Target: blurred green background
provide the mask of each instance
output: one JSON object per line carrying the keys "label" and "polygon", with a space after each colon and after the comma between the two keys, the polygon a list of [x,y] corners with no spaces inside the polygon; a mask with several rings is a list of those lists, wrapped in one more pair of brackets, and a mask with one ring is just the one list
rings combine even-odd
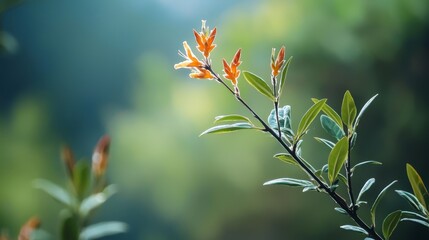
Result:
{"label": "blurred green background", "polygon": [[[76,157],[89,159],[98,138],[106,132],[112,137],[111,154],[108,172],[109,181],[118,184],[120,192],[107,203],[94,220],[121,220],[129,225],[129,232],[105,239],[140,239],[149,240],[184,239],[362,239],[358,234],[338,229],[340,225],[351,223],[349,219],[333,211],[334,203],[324,195],[282,187],[263,187],[262,182],[281,177],[305,177],[300,171],[271,157],[282,149],[267,135],[246,131],[234,134],[197,137],[202,131],[212,126],[213,118],[218,115],[236,113],[249,115],[221,86],[213,82],[188,79],[186,70],[175,71],[172,65],[183,60],[176,54],[185,39],[194,46],[192,28],[199,30],[202,19],[207,19],[209,26],[218,28],[217,47],[212,55],[215,69],[220,72],[221,58],[231,59],[237,48],[242,48],[242,67],[268,79],[271,48],[286,45],[288,56],[294,55],[281,104],[292,104],[294,125],[311,104],[310,97],[327,97],[331,106],[338,110],[345,90],[350,89],[359,109],[373,94],[380,94],[360,123],[358,142],[352,157],[354,161],[375,160],[383,162],[383,166],[368,166],[355,174],[354,186],[359,189],[370,175],[378,180],[365,197],[371,202],[382,188],[395,179],[400,179],[393,189],[411,190],[405,174],[405,163],[409,162],[419,171],[428,186],[429,182],[427,147],[429,105],[429,2],[425,0],[328,0],[208,1],[186,0],[181,1],[165,0],[26,0],[7,9],[4,5],[12,0],[0,0],[0,229],[7,229],[11,236],[16,236],[20,227],[30,216],[37,215],[42,219],[43,228],[55,234],[58,230],[58,212],[62,207],[44,194],[32,188],[31,183],[34,178],[46,178],[66,186],[64,170],[59,157],[60,144],[67,143],[74,149]],[[304,143],[304,157],[320,168],[327,159],[328,149],[314,140],[311,136],[325,136],[316,121]],[[272,106],[245,83],[241,77],[239,84],[243,97],[263,116],[268,115]],[[429,231],[418,224],[401,223],[391,239],[428,239]],[[379,209],[379,221],[388,213],[400,208],[410,209],[404,200],[390,190]],[[367,219],[368,207],[364,207],[361,214]]]}

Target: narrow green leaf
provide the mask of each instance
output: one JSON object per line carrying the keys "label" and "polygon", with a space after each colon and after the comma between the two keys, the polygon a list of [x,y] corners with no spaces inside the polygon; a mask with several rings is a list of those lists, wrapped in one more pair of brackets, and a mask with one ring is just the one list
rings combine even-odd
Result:
{"label": "narrow green leaf", "polygon": [[353,122],[355,119],[357,110],[356,107],[355,103],[351,94],[349,91],[346,91],[343,99],[341,111],[341,116],[344,123],[349,129],[352,129]]}
{"label": "narrow green leaf", "polygon": [[73,172],[73,185],[76,191],[78,199],[83,199],[84,196],[88,189],[90,181],[90,166],[88,162],[86,161],[80,160],[82,161],[78,161],[74,167]]}
{"label": "narrow green leaf", "polygon": [[241,123],[240,121],[240,123],[236,123],[227,125],[221,125],[215,126],[211,128],[207,129],[207,130],[200,134],[200,136],[207,134],[220,133],[227,133],[239,130],[248,129],[257,129],[252,125],[246,122]]}
{"label": "narrow green leaf", "polygon": [[347,211],[342,208],[338,207],[335,207],[334,210],[342,214],[347,215],[348,215]]}
{"label": "narrow green leaf", "polygon": [[274,95],[273,94],[271,89],[269,86],[263,79],[256,75],[252,73],[247,71],[243,71],[243,75],[244,77],[252,87],[253,87],[258,91],[267,97],[271,100],[274,101],[276,100]]}
{"label": "narrow green leaf", "polygon": [[374,178],[370,178],[363,186],[360,191],[356,200],[358,202],[364,193],[374,184],[375,180]]}
{"label": "narrow green leaf", "polygon": [[376,226],[375,221],[375,216],[376,218],[375,212],[376,214],[376,209],[380,201],[386,192],[388,188],[390,188],[393,184],[397,182],[397,180],[394,180],[394,181],[385,187],[379,194],[375,200],[370,210],[372,223],[374,227]]}
{"label": "narrow green leaf", "polygon": [[329,180],[332,184],[337,177],[341,169],[347,158],[348,152],[348,141],[347,137],[344,137],[340,140],[339,140],[331,151],[329,155],[328,162],[328,176]]}
{"label": "narrow green leaf", "polygon": [[73,198],[67,191],[55,184],[49,181],[41,179],[36,179],[33,183],[34,187],[43,191],[53,198],[54,199],[63,204],[69,207],[73,208],[75,204],[75,200]]}
{"label": "narrow green leaf", "polygon": [[104,222],[91,225],[82,230],[82,231],[79,238],[81,240],[87,240],[100,238],[106,236],[108,236],[121,233],[126,232],[128,228],[126,224],[121,222],[112,221],[110,222]]}
{"label": "narrow green leaf", "polygon": [[400,196],[407,200],[408,203],[416,210],[422,213],[423,214],[427,215],[428,213],[424,207],[419,201],[416,196],[411,193],[401,190],[395,190]]}
{"label": "narrow green leaf", "polygon": [[362,228],[357,226],[349,225],[343,225],[339,227],[346,230],[347,230],[363,233],[363,234],[368,235],[368,232]]}
{"label": "narrow green leaf", "polygon": [[79,235],[79,220],[77,216],[72,213],[67,209],[64,209],[64,210],[60,212],[61,224],[61,240],[77,240]]}
{"label": "narrow green leaf", "polygon": [[315,185],[312,182],[305,180],[296,179],[292,178],[279,178],[281,179],[276,179],[268,181],[263,184],[264,186],[271,185],[286,185],[294,187],[311,187]]}
{"label": "narrow green leaf", "polygon": [[354,149],[353,148],[356,142],[357,138],[357,132],[353,132],[350,142],[350,149]]}
{"label": "narrow green leaf", "polygon": [[303,134],[305,134],[310,125],[314,120],[317,116],[326,102],[327,100],[328,99],[323,99],[317,102],[311,107],[308,110],[303,116],[298,126],[297,135],[299,139]]}
{"label": "narrow green leaf", "polygon": [[347,178],[342,174],[340,172],[337,177],[338,179],[339,180],[347,186],[348,186]]}
{"label": "narrow green leaf", "polygon": [[429,221],[428,217],[426,217],[417,213],[409,211],[402,211],[402,216],[403,218],[408,217],[414,217],[421,218],[421,219]]}
{"label": "narrow green leaf", "polygon": [[406,166],[407,175],[409,180],[410,184],[412,187],[414,194],[422,205],[423,205],[426,210],[428,210],[429,202],[429,194],[420,176],[416,170],[411,165],[407,163]]}
{"label": "narrow green leaf", "polygon": [[[322,109],[323,112],[337,123],[337,125],[341,127],[341,129],[343,125],[342,120],[338,113],[332,108],[327,104],[325,102],[325,104]],[[320,100],[314,98],[310,99],[315,103]]]}
{"label": "narrow green leaf", "polygon": [[353,129],[356,129],[363,114],[368,107],[372,102],[378,95],[377,93],[376,95],[375,95],[367,101],[360,111],[357,117],[356,116],[356,120],[354,124]]}
{"label": "narrow green leaf", "polygon": [[314,185],[312,186],[304,187],[302,191],[302,192],[313,191],[317,191],[318,189],[318,187]]}
{"label": "narrow green leaf", "polygon": [[321,115],[320,119],[322,127],[325,131],[337,140],[341,139],[342,138],[346,135],[345,134],[342,128],[331,118],[326,115]]}
{"label": "narrow green leaf", "polygon": [[279,154],[275,154],[273,157],[278,159],[286,163],[294,165],[299,166],[299,165],[296,161],[290,154],[286,153],[277,153]]}
{"label": "narrow green leaf", "polygon": [[369,160],[370,161],[365,161],[357,164],[351,168],[351,172],[354,172],[356,168],[367,164],[380,165],[382,165],[382,163],[377,161]]}
{"label": "narrow green leaf", "polygon": [[279,87],[278,92],[278,96],[281,96],[285,82],[287,75],[288,69],[293,57],[291,56],[286,62],[284,67],[281,73],[281,75]]}
{"label": "narrow green leaf", "polygon": [[114,185],[109,185],[101,192],[93,194],[83,200],[80,206],[79,213],[80,211],[81,216],[85,217],[93,210],[101,205],[105,202],[113,195],[118,191]]}
{"label": "narrow green leaf", "polygon": [[320,142],[325,144],[327,146],[332,149],[335,145],[336,144],[328,140],[321,138],[315,137],[316,140]]}
{"label": "narrow green leaf", "polygon": [[402,213],[401,210],[397,210],[397,211],[391,213],[384,219],[382,227],[383,236],[384,236],[386,240],[388,240],[397,226],[401,218]]}
{"label": "narrow green leaf", "polygon": [[241,121],[247,122],[251,124],[253,124],[252,123],[249,118],[236,114],[233,114],[229,115],[223,115],[215,117],[215,119],[214,123],[218,123],[232,121]]}
{"label": "narrow green leaf", "polygon": [[414,222],[420,224],[429,228],[429,222],[424,220],[411,218],[402,218],[401,221],[409,221]]}

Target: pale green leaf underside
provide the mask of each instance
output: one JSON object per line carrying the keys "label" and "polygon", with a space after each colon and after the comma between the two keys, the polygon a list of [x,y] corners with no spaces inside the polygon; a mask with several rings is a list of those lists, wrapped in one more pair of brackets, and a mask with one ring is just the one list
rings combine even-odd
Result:
{"label": "pale green leaf underside", "polygon": [[200,134],[200,136],[207,134],[212,134],[217,133],[215,134],[223,133],[227,133],[239,130],[248,129],[257,129],[252,125],[246,122],[244,123],[237,123],[225,125],[221,125],[215,126],[211,128],[207,129],[207,130]]}

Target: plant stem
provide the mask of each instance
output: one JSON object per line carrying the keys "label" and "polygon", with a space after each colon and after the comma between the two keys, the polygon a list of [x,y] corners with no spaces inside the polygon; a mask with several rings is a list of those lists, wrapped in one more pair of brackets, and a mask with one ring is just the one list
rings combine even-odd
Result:
{"label": "plant stem", "polygon": [[277,96],[276,85],[276,79],[273,75],[272,77],[273,93],[273,94],[275,97],[274,105],[276,121],[277,122],[278,134],[278,135],[281,140],[281,129],[280,125],[279,118],[278,104],[279,96]]}
{"label": "plant stem", "polygon": [[207,70],[211,72],[216,79],[216,81],[220,83],[228,89],[245,108],[249,110],[252,114],[263,126],[265,131],[269,132],[280,144],[297,162],[304,171],[316,181],[320,188],[324,190],[342,209],[346,211],[349,216],[362,228],[368,233],[368,237],[374,238],[376,240],[384,240],[378,234],[373,227],[370,227],[358,216],[356,211],[349,208],[345,200],[339,195],[328,187],[296,154],[281,138],[275,131],[271,129],[251,107],[238,95],[236,95],[234,91],[212,70],[211,66],[207,64],[204,66]]}
{"label": "plant stem", "polygon": [[348,192],[351,204],[350,209],[354,212],[356,212],[356,205],[353,193],[352,186],[352,181],[351,162],[351,138],[352,140],[351,136],[348,140],[349,141],[348,148],[348,154],[345,166],[347,178]]}

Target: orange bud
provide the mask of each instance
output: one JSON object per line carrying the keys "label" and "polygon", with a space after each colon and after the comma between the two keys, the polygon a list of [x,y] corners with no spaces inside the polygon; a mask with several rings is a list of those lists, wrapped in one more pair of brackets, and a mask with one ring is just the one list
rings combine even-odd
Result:
{"label": "orange bud", "polygon": [[105,136],[101,137],[96,146],[93,153],[92,158],[92,170],[96,177],[100,177],[100,176],[104,175],[105,172],[107,168],[108,156],[110,144],[110,137],[107,135],[103,135]]}
{"label": "orange bud", "polygon": [[73,175],[73,168],[74,170],[75,161],[74,156],[72,151],[68,146],[64,145],[61,150],[62,159],[66,167],[66,169],[70,177],[74,176]]}
{"label": "orange bud", "polygon": [[275,51],[273,48],[272,54],[271,67],[272,71],[272,75],[275,77],[278,75],[285,62],[285,48],[283,45],[279,52],[275,61],[274,60],[274,55]]}
{"label": "orange bud", "polygon": [[40,221],[37,217],[33,217],[26,222],[21,228],[18,238],[18,240],[30,240],[30,236],[32,232],[40,226]]}

